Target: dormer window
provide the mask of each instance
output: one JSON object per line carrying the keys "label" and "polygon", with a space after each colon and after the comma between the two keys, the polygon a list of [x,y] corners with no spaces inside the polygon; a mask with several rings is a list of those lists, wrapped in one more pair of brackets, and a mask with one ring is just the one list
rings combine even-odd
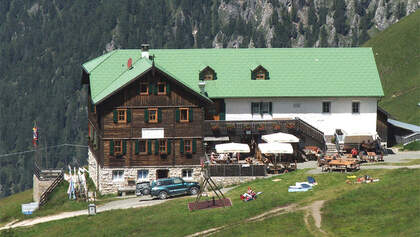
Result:
{"label": "dormer window", "polygon": [[260,65],[252,71],[251,79],[254,80],[268,80],[269,78],[269,74],[267,70],[263,67]]}
{"label": "dormer window", "polygon": [[256,80],[265,80],[265,71],[261,69],[257,71],[256,76]]}
{"label": "dormer window", "polygon": [[208,70],[208,71],[205,72],[203,76],[203,80],[206,80],[204,81],[209,80],[213,80],[213,73],[212,72]]}
{"label": "dormer window", "polygon": [[216,80],[216,75],[215,71],[210,67],[208,66],[202,70],[199,74],[199,79],[202,80],[207,81],[212,80]]}

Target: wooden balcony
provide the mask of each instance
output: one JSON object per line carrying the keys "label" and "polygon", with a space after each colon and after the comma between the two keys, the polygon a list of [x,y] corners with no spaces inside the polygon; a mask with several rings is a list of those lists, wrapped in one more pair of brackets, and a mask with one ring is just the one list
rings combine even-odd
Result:
{"label": "wooden balcony", "polygon": [[206,120],[204,126],[204,136],[209,137],[220,137],[229,136],[233,142],[235,141],[235,137],[237,138],[243,135],[262,135],[281,132],[292,134],[302,139],[307,140],[307,138],[311,138],[311,145],[315,145],[323,149],[325,145],[324,137],[324,133],[306,122],[298,118],[291,118],[289,119],[259,120],[218,121],[214,120]]}

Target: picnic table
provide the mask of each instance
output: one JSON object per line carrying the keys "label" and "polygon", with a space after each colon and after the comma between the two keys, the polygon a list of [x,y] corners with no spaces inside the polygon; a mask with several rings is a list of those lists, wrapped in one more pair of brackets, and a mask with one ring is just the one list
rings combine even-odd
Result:
{"label": "picnic table", "polygon": [[360,167],[356,160],[354,159],[334,159],[336,160],[332,160],[325,165],[322,169],[324,171],[331,171],[338,170],[342,172],[353,171],[359,169]]}

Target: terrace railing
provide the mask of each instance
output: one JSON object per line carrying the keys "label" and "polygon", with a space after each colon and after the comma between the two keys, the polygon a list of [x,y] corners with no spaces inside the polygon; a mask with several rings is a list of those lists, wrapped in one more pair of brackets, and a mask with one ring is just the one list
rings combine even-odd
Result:
{"label": "terrace railing", "polygon": [[214,136],[218,137],[223,136],[228,136],[232,138],[239,138],[237,135],[250,134],[268,134],[278,132],[283,132],[293,134],[299,137],[306,136],[311,138],[320,148],[324,149],[325,147],[324,133],[306,122],[298,118],[293,119],[255,120],[248,120],[226,121],[206,120],[204,127],[204,136]]}
{"label": "terrace railing", "polygon": [[405,145],[412,142],[417,141],[419,141],[420,139],[420,133],[416,132],[418,133],[414,133],[404,137],[401,137],[401,141],[398,143],[403,143]]}

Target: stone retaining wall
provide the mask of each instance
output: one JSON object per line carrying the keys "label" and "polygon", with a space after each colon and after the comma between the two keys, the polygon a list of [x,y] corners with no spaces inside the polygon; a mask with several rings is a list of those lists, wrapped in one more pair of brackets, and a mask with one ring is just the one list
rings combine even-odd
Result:
{"label": "stone retaining wall", "polygon": [[251,181],[261,178],[264,178],[264,176],[235,176],[217,177],[213,176],[212,179],[216,184],[219,187],[226,187],[235,185]]}

